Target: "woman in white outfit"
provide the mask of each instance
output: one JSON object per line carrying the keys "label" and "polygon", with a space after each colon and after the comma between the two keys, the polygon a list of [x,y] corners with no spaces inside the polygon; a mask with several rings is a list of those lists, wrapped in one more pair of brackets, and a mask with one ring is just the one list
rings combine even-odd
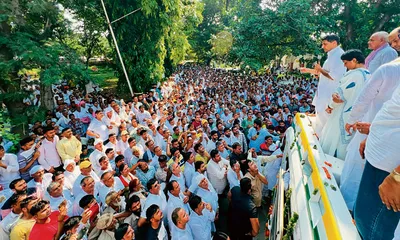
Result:
{"label": "woman in white outfit", "polygon": [[330,115],[327,124],[323,127],[322,135],[320,142],[325,154],[331,155],[344,160],[346,155],[346,149],[353,136],[348,134],[345,129],[345,125],[352,109],[354,102],[361,91],[365,82],[369,79],[370,75],[369,71],[364,66],[365,59],[360,50],[349,50],[342,55],[341,58],[348,71],[339,82],[339,86],[334,93],[326,110]]}

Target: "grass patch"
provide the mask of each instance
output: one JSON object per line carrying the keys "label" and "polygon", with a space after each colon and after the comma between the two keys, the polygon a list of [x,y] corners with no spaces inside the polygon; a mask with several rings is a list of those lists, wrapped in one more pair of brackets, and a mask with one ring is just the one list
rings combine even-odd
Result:
{"label": "grass patch", "polygon": [[92,76],[94,80],[94,81],[100,85],[100,87],[104,89],[104,90],[108,90],[115,89],[117,86],[118,79],[115,74],[115,71],[111,68],[104,66],[91,66],[89,68],[91,78]]}

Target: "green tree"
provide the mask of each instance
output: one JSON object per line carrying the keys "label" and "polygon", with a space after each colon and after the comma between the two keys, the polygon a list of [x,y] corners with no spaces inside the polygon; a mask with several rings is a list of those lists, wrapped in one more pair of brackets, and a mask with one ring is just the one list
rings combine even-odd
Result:
{"label": "green tree", "polygon": [[75,20],[79,23],[74,32],[69,35],[70,39],[69,46],[75,49],[79,55],[84,57],[86,68],[89,66],[89,59],[95,56],[109,56],[111,51],[108,41],[105,41],[106,39],[107,26],[100,1],[90,0],[86,1],[80,0],[62,0],[63,6],[71,11]]}
{"label": "green tree", "polygon": [[312,14],[311,0],[289,0],[274,4],[271,8],[263,7],[259,4],[252,2],[243,1],[239,3],[234,14],[238,17],[237,23],[233,27],[234,43],[231,54],[234,60],[244,66],[248,66],[253,69],[258,70],[264,66],[269,64],[270,61],[288,54],[298,55],[311,51],[317,51],[318,47],[315,42],[314,37],[319,30],[315,18]]}
{"label": "green tree", "polygon": [[167,76],[171,75],[174,69],[181,61],[185,60],[191,47],[188,40],[188,37],[201,22],[203,18],[202,17],[202,9],[203,4],[198,1],[186,0],[180,0],[177,9],[177,15],[172,16],[172,23],[166,36],[165,40],[167,52],[164,64],[165,71],[165,75]]}
{"label": "green tree", "polygon": [[[140,11],[125,18],[113,24],[115,34],[130,80],[135,91],[142,91],[148,89],[152,84],[162,80],[166,72],[169,74],[175,65],[184,59],[186,51],[189,46],[185,30],[185,20],[183,12],[184,6],[181,0],[141,0],[133,2],[120,2],[105,0],[106,6],[110,20],[118,18],[140,8]],[[118,88],[122,91],[126,91],[127,84],[124,76],[119,66],[119,75]],[[118,61],[117,65],[120,65]]]}
{"label": "green tree", "polygon": [[6,104],[12,118],[17,119],[21,122],[26,122],[27,118],[22,103],[22,99],[25,95],[21,90],[21,78],[18,74],[24,69],[38,69],[40,74],[41,98],[42,107],[48,109],[53,109],[53,103],[51,85],[61,79],[65,79],[78,81],[88,81],[88,76],[74,51],[65,44],[65,39],[70,32],[69,27],[69,22],[65,20],[57,2],[45,0],[30,2],[32,1],[21,1],[5,0],[0,2],[0,21],[1,25],[0,32],[0,76],[1,100]]}
{"label": "green tree", "polygon": [[226,2],[221,0],[205,0],[202,1],[204,5],[203,16],[203,20],[197,27],[189,36],[189,42],[193,50],[196,55],[196,59],[198,62],[202,62],[208,65],[211,61],[213,54],[211,50],[212,48],[211,40],[212,36],[225,29],[224,21]]}
{"label": "green tree", "polygon": [[231,50],[233,42],[233,38],[231,33],[227,31],[222,31],[220,32],[214,36],[213,35],[210,41],[211,41],[212,47],[211,51],[216,58],[222,60],[226,57],[230,50]]}

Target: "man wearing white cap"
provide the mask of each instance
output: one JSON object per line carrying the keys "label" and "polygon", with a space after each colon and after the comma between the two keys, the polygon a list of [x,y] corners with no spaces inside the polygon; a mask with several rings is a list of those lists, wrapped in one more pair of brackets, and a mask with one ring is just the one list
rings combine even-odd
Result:
{"label": "man wearing white cap", "polygon": [[196,184],[197,184],[199,188],[197,190],[197,195],[201,197],[202,198],[204,202],[208,203],[213,207],[211,208],[217,212],[218,206],[218,195],[214,188],[209,187],[209,182],[205,176],[200,174],[194,180]]}
{"label": "man wearing white cap", "polygon": [[50,184],[52,175],[49,173],[44,174],[44,168],[39,165],[35,165],[29,172],[30,175],[33,179],[28,182],[27,185],[28,188],[36,188],[36,194],[39,198],[43,199],[45,191],[46,191],[48,185]]}
{"label": "man wearing white cap", "polygon": [[95,117],[91,122],[87,130],[87,135],[94,138],[99,139],[100,139],[103,141],[107,140],[107,139],[109,135],[109,128],[112,128],[112,126],[107,126],[107,125],[103,120],[104,115],[102,111],[101,110],[97,110],[95,113]]}
{"label": "man wearing white cap", "polygon": [[103,141],[99,139],[96,139],[94,143],[94,146],[95,150],[90,154],[89,159],[92,164],[93,168],[95,172],[100,172],[101,167],[99,163],[99,159],[104,156],[106,156],[103,150]]}
{"label": "man wearing white cap", "polygon": [[77,167],[75,161],[72,159],[68,159],[64,161],[64,170],[65,168],[64,175],[64,180],[65,184],[73,186],[77,178],[80,174],[79,168]]}
{"label": "man wearing white cap", "polygon": [[116,149],[116,153],[119,155],[123,155],[126,149],[129,148],[128,137],[129,139],[129,133],[125,130],[121,132],[121,139],[117,142]]}
{"label": "man wearing white cap", "polygon": [[110,135],[112,133],[116,135],[120,134],[119,133],[119,127],[121,124],[121,120],[111,107],[107,107],[104,112],[106,116],[104,117],[104,121],[108,126],[109,131]]}

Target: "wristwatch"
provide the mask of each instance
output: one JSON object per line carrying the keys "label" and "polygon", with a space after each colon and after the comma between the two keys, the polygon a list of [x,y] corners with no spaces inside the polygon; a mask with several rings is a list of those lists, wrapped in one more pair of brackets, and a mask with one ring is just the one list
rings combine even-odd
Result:
{"label": "wristwatch", "polygon": [[396,182],[400,183],[400,173],[399,173],[394,169],[391,173],[391,174],[393,178]]}

